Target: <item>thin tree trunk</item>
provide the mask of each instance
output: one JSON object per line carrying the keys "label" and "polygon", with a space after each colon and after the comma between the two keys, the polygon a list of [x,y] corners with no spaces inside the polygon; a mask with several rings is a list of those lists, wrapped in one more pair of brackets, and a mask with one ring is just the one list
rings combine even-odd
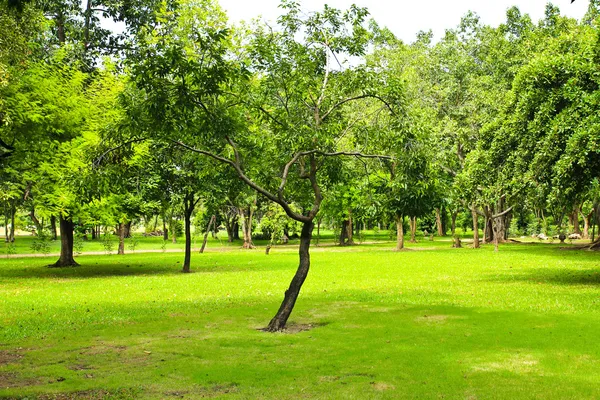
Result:
{"label": "thin tree trunk", "polygon": [[59,260],[54,264],[49,267],[71,267],[78,266],[73,257],[73,235],[74,223],[70,217],[64,217],[60,214],[59,220],[61,243],[61,251]]}
{"label": "thin tree trunk", "polygon": [[194,196],[193,194],[187,194],[184,200],[184,222],[185,244],[185,250],[184,261],[182,269],[182,272],[187,273],[191,272],[191,241],[192,243],[191,234],[191,218],[193,211],[195,207]]}
{"label": "thin tree trunk", "polygon": [[215,224],[216,218],[216,217],[217,216],[213,215],[210,220],[207,226],[207,229],[204,236],[203,243],[200,250],[200,253],[203,253],[205,249],[207,242],[210,229],[211,225]]}
{"label": "thin tree trunk", "polygon": [[453,211],[451,217],[451,230],[452,236],[455,236],[456,226],[456,220],[458,215],[458,211]]}
{"label": "thin tree trunk", "polygon": [[589,236],[590,220],[593,215],[593,211],[592,211],[587,215],[582,212],[581,211],[582,218],[584,222],[584,226],[582,235],[582,239],[588,239],[591,237]]}
{"label": "thin tree trunk", "polygon": [[411,237],[410,242],[412,243],[416,243],[416,217],[411,217],[410,220],[410,233]]}
{"label": "thin tree trunk", "polygon": [[397,240],[396,249],[398,251],[403,249],[404,247],[404,239],[403,220],[404,220],[403,216],[397,214],[396,217]]}
{"label": "thin tree trunk", "polygon": [[167,228],[166,220],[166,216],[164,212],[162,216],[163,228],[163,240],[166,241],[169,239],[169,234]]}
{"label": "thin tree trunk", "polygon": [[473,205],[473,209],[471,210],[472,214],[473,224],[473,248],[480,248],[479,238],[478,215],[475,208],[475,205]]}
{"label": "thin tree trunk", "polygon": [[347,229],[348,223],[347,219],[342,222],[340,233],[339,245],[343,246],[347,244],[346,238],[347,240],[348,227]]}
{"label": "thin tree trunk", "polygon": [[14,204],[13,202],[13,204],[10,211],[11,213],[11,228],[9,238],[10,243],[15,241],[15,222],[16,208]]}
{"label": "thin tree trunk", "polygon": [[9,233],[9,221],[8,212],[5,204],[4,209],[4,216],[5,222],[4,226],[5,234],[5,242],[7,242],[7,244],[10,240]]}
{"label": "thin tree trunk", "polygon": [[274,332],[283,330],[292,311],[299,294],[302,286],[308,274],[310,267],[310,254],[309,252],[314,224],[312,220],[303,224],[300,240],[299,255],[299,266],[290,284],[289,288],[285,291],[284,299],[278,311],[265,330],[270,332]]}
{"label": "thin tree trunk", "polygon": [[118,226],[118,230],[119,240],[118,250],[117,254],[120,255],[124,255],[125,241],[124,242],[126,229],[125,227],[126,223],[120,222]]}
{"label": "thin tree trunk", "polygon": [[30,212],[30,217],[36,228],[36,235],[39,236],[43,234],[43,225],[36,216],[33,206]]}
{"label": "thin tree trunk", "polygon": [[319,244],[320,238],[320,228],[322,220],[320,217],[317,222],[317,233],[316,246],[320,245]]}

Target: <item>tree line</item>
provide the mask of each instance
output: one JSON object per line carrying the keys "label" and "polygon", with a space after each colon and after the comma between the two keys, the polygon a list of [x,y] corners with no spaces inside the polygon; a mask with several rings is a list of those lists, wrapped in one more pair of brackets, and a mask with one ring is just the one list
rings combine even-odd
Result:
{"label": "tree line", "polygon": [[[565,235],[571,233],[592,239],[591,249],[600,247],[595,231],[600,213],[600,140],[598,110],[600,71],[599,0],[592,0],[582,21],[562,17],[557,7],[547,4],[544,18],[537,23],[514,7],[507,10],[505,22],[496,27],[486,26],[471,12],[435,43],[430,32],[419,32],[415,41],[407,44],[369,18],[368,9],[355,6],[343,11],[326,6],[319,12],[305,12],[296,1],[282,0],[276,26],[257,21],[232,27],[216,2],[208,0],[139,0],[124,3],[106,0],[66,1],[0,0],[0,189],[7,242],[14,240],[15,215],[26,213],[40,235],[49,227],[53,236],[61,239],[61,255],[54,267],[74,266],[73,246],[75,229],[96,237],[101,226],[114,227],[123,253],[123,242],[133,221],[162,221],[165,241],[181,220],[185,241],[184,273],[191,270],[191,225],[201,203],[205,212],[195,223],[211,229],[223,224],[231,241],[240,236],[246,248],[252,247],[252,228],[257,216],[271,245],[291,229],[300,233],[299,267],[268,330],[283,330],[310,268],[310,248],[315,227],[336,225],[340,244],[353,244],[353,236],[366,227],[395,225],[398,250],[403,248],[406,229],[413,241],[419,224],[442,235],[454,234],[458,220],[472,227],[474,248],[482,241],[498,244],[508,239],[509,230],[522,235]],[[101,18],[122,22],[124,31],[116,34],[102,27]]]}

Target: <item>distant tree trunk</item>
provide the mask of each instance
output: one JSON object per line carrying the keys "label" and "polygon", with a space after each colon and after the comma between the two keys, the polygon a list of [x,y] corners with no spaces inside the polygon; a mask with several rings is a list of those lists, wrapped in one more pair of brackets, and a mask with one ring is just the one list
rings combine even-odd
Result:
{"label": "distant tree trunk", "polygon": [[73,236],[74,224],[71,217],[64,217],[60,214],[59,220],[61,243],[61,251],[59,260],[54,264],[49,267],[69,267],[78,266],[73,257]]}
{"label": "distant tree trunk", "polygon": [[339,243],[342,247],[343,246],[347,244],[347,238],[348,230],[347,225],[348,227],[348,222],[347,220],[343,220],[341,225],[340,232],[340,236]]}
{"label": "distant tree trunk", "polygon": [[234,240],[238,240],[240,239],[239,232],[240,228],[239,226],[239,222],[235,221],[233,224],[233,238]]}
{"label": "distant tree trunk", "polygon": [[10,240],[9,231],[9,218],[6,206],[4,208],[4,217],[5,221],[4,225],[5,237],[5,242],[7,242],[7,244]]}
{"label": "distant tree trunk", "polygon": [[132,221],[127,221],[129,222],[125,223],[124,230],[124,238],[131,238],[131,229]]}
{"label": "distant tree trunk", "polygon": [[10,243],[15,241],[15,229],[16,229],[15,225],[16,207],[13,202],[11,209],[10,208],[11,214],[11,228],[9,238]]}
{"label": "distant tree trunk", "polygon": [[573,212],[572,216],[573,224],[573,233],[581,235],[582,234],[579,223],[579,218],[580,206],[576,205]]}
{"label": "distant tree trunk", "polygon": [[152,231],[153,233],[156,232],[157,227],[158,223],[158,214],[157,214],[153,217],[155,217]]}
{"label": "distant tree trunk", "polygon": [[184,261],[182,269],[182,272],[187,273],[191,271],[190,266],[191,268],[191,217],[193,213],[196,203],[194,193],[189,192],[184,199],[184,220],[185,242],[185,250]]}
{"label": "distant tree trunk", "polygon": [[591,219],[593,215],[593,211],[592,211],[587,215],[582,212],[581,213],[584,223],[584,227],[582,235],[583,240],[584,239],[588,239],[590,238],[589,234],[590,220]]}
{"label": "distant tree trunk", "polygon": [[491,217],[486,217],[485,224],[484,238],[483,241],[485,243],[491,243],[493,240],[494,235],[493,234],[493,222]]}
{"label": "distant tree trunk", "polygon": [[436,221],[437,231],[438,236],[444,236],[445,234],[443,230],[441,214],[440,208],[435,208]]}
{"label": "distant tree trunk", "polygon": [[122,222],[120,222],[118,226],[118,230],[119,240],[118,250],[117,254],[120,255],[124,255],[125,241],[124,242],[126,230],[126,224]]}
{"label": "distant tree trunk", "polygon": [[172,238],[172,242],[174,245],[177,241],[177,228],[176,219],[174,218],[173,211],[171,212],[170,221],[170,227]]}
{"label": "distant tree trunk", "polygon": [[216,217],[217,216],[213,215],[210,220],[207,226],[207,228],[204,236],[203,243],[200,250],[200,253],[203,253],[206,246],[211,225],[214,225],[216,222]]}
{"label": "distant tree trunk", "polygon": [[456,226],[456,220],[458,215],[458,211],[456,210],[452,212],[451,217],[451,230],[452,236],[455,236]]}
{"label": "distant tree trunk", "polygon": [[479,232],[478,217],[479,217],[476,210],[475,205],[473,205],[473,209],[471,210],[472,214],[473,224],[473,247],[476,248],[480,248],[479,237]]}
{"label": "distant tree trunk", "polygon": [[240,219],[242,222],[243,245],[243,249],[251,249],[255,247],[252,241],[252,229],[253,207],[249,206],[246,208],[240,208]]}
{"label": "distant tree trunk", "polygon": [[166,216],[164,212],[162,216],[163,228],[163,240],[166,241],[169,239],[169,234],[167,228],[166,220]]}
{"label": "distant tree trunk", "polygon": [[29,215],[36,228],[36,235],[39,236],[43,234],[43,226],[38,219],[35,214],[35,210],[32,206],[32,208]]}
{"label": "distant tree trunk", "polygon": [[352,211],[350,208],[348,211],[348,222],[346,226],[347,232],[347,244],[349,245],[353,245],[355,244],[353,240],[353,224]]}
{"label": "distant tree trunk", "polygon": [[314,225],[313,220],[303,223],[300,239],[299,256],[300,259],[297,271],[284,295],[284,299],[278,311],[269,324],[266,330],[272,332],[280,331],[284,328],[296,302],[301,288],[308,274],[310,267],[310,256],[309,251]]}
{"label": "distant tree trunk", "polygon": [[403,222],[404,218],[403,215],[397,214],[396,215],[396,219],[397,239],[396,250],[398,251],[403,249],[404,247],[404,237]]}
{"label": "distant tree trunk", "polygon": [[416,224],[417,226],[416,216],[415,218],[414,216],[410,218],[410,234],[411,236],[410,241],[412,243],[416,243]]}
{"label": "distant tree trunk", "polygon": [[[91,229],[91,236],[92,240],[95,240],[97,238],[96,229],[96,225],[93,225]],[[55,225],[54,228],[52,229],[55,229]]]}

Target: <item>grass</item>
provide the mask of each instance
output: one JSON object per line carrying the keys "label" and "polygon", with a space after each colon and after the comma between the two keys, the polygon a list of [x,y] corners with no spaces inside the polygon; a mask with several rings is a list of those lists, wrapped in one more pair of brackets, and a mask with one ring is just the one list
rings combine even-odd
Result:
{"label": "grass", "polygon": [[0,260],[0,398],[57,399],[162,399],[169,398],[304,399],[595,399],[600,397],[600,348],[596,342],[600,324],[600,259],[598,253],[559,250],[558,245],[502,245],[498,254],[489,245],[481,249],[450,249],[450,241],[424,241],[412,246],[424,251],[392,252],[390,243],[343,248],[312,248],[312,269],[291,318],[289,333],[268,334],[260,330],[275,312],[298,262],[294,249],[280,248],[267,257],[261,250],[216,252],[192,255],[193,274],[179,274],[181,254],[163,253],[78,257],[81,267],[59,270],[44,268],[55,258],[13,258]]}

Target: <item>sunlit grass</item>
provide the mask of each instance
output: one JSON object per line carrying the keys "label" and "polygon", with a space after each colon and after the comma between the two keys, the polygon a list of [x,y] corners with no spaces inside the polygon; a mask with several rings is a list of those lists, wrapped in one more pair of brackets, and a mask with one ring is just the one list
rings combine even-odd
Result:
{"label": "sunlit grass", "polygon": [[269,334],[261,331],[276,310],[298,261],[292,248],[279,248],[267,257],[262,250],[215,252],[193,255],[193,274],[180,274],[181,254],[163,253],[79,257],[82,267],[60,270],[44,268],[53,258],[0,259],[0,397],[31,397],[71,392],[71,398],[183,398],[222,397],[246,399],[263,398],[364,398],[591,399],[600,397],[600,347],[596,345],[600,322],[600,255],[591,252],[559,250],[557,245],[503,245],[497,254],[489,246],[482,249],[450,249],[450,241],[423,241],[412,245],[413,251],[393,252],[391,243],[344,248],[334,247],[313,248],[312,268],[289,324],[293,333]]}

